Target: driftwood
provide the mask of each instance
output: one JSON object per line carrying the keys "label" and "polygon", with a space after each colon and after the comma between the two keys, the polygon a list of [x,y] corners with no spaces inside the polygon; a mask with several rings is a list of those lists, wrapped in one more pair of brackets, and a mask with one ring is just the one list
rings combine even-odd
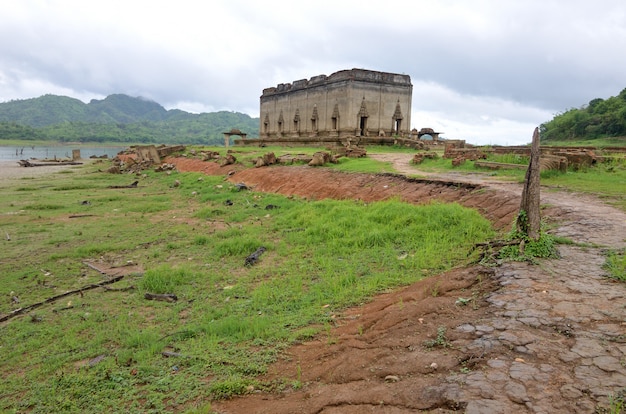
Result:
{"label": "driftwood", "polygon": [[73,305],[69,305],[62,308],[57,309],[53,309],[53,311],[51,312],[56,313],[61,312],[67,310],[74,309],[74,307]]}
{"label": "driftwood", "polygon": [[21,160],[17,162],[19,163],[18,164],[23,167],[28,167],[51,166],[74,165],[81,165],[84,163],[80,162],[68,161],[48,162],[44,162],[34,163],[27,160]]}
{"label": "driftwood", "polygon": [[156,300],[170,302],[174,302],[178,299],[176,295],[174,294],[162,294],[144,293],[144,298],[148,300]]}
{"label": "driftwood", "polygon": [[106,272],[105,272],[99,268],[92,264],[88,262],[84,261],[83,264],[84,264],[90,268],[100,273],[101,274],[106,275]]}
{"label": "driftwood", "polygon": [[82,287],[78,289],[72,290],[49,298],[45,300],[31,305],[16,309],[0,318],[0,322],[6,321],[14,317],[39,307],[45,304],[51,303],[71,295],[76,294],[82,294],[83,291],[89,290],[105,286],[119,281],[123,279],[125,275],[121,275],[105,281],[98,283],[87,285]]}
{"label": "driftwood", "polygon": [[180,353],[168,351],[162,351],[161,353],[163,357],[170,358],[174,357],[181,358],[189,358],[185,355]]}
{"label": "driftwood", "polygon": [[89,359],[88,366],[91,367],[92,367],[96,365],[102,361],[106,358],[106,354],[102,354],[98,356],[90,360]]}
{"label": "driftwood", "polygon": [[251,266],[255,264],[263,253],[266,251],[266,247],[261,246],[253,253],[247,257],[246,256],[245,262],[245,266]]}
{"label": "driftwood", "polygon": [[106,188],[113,189],[118,189],[133,188],[137,188],[138,184],[138,181],[134,181],[134,182],[128,185],[124,186],[109,186]]}
{"label": "driftwood", "polygon": [[117,292],[133,290],[135,289],[135,285],[131,285],[123,288],[116,288],[104,287],[102,288],[106,291],[112,291]]}
{"label": "driftwood", "polygon": [[71,218],[77,218],[92,217],[95,215],[91,214],[79,214],[77,215],[71,215],[67,218],[73,219]]}

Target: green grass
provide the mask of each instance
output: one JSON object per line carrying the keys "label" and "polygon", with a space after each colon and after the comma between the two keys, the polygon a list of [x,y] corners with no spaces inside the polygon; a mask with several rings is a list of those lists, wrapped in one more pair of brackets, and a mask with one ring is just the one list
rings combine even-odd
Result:
{"label": "green grass", "polygon": [[626,146],[626,137],[615,137],[611,138],[602,138],[585,140],[583,139],[578,140],[556,141],[542,141],[541,145],[552,146],[591,146],[599,148],[621,147]]}
{"label": "green grass", "polygon": [[[475,212],[455,204],[410,205],[396,200],[368,204],[355,201],[314,201],[253,192],[240,192],[222,178],[191,173],[166,175],[148,171],[135,189],[109,189],[111,185],[125,185],[135,180],[135,176],[102,174],[94,163],[66,173],[24,180],[7,180],[0,182],[0,231],[11,239],[3,241],[0,271],[3,276],[1,314],[105,279],[84,263],[96,259],[121,267],[130,261],[144,267],[143,275],[130,275],[112,286],[126,290],[95,289],[38,307],[29,314],[0,323],[0,363],[3,368],[0,395],[0,411],[91,413],[107,411],[142,412],[209,411],[211,400],[278,386],[257,380],[288,346],[324,332],[345,308],[368,301],[379,293],[402,286],[472,260],[465,257],[474,243],[488,240],[494,233],[489,223]],[[144,300],[144,292],[176,294],[178,301],[172,303]],[[267,248],[256,265],[245,267],[245,257],[262,245]],[[298,386],[298,381],[285,381],[284,386]],[[180,356],[163,357],[163,350]],[[19,304],[10,301],[13,296],[19,297]]]}
{"label": "green grass", "polygon": [[348,172],[374,173],[391,173],[396,172],[391,163],[378,161],[371,158],[349,158],[343,157],[339,159],[337,164],[331,164],[327,167],[341,171]]}
{"label": "green grass", "polygon": [[622,282],[626,282],[626,254],[624,251],[620,252],[612,251],[608,253],[606,262],[604,268],[609,272],[609,276],[614,279]]}
{"label": "green grass", "polygon": [[577,171],[570,169],[565,173],[551,171],[542,173],[541,179],[542,185],[549,187],[579,192],[595,194],[626,212],[626,167],[626,161],[622,160],[598,164],[594,166],[581,169]]}
{"label": "green grass", "polygon": [[[467,161],[456,167],[452,166],[452,160],[441,157],[434,159],[426,159],[420,164],[415,166],[416,170],[428,172],[449,172],[480,173],[493,177],[498,177],[508,181],[523,181],[525,174],[525,170],[512,169],[490,170],[492,169],[476,167],[473,161]],[[514,163],[523,163],[523,158],[519,158],[506,156],[492,155],[486,161],[503,162],[517,161]]]}
{"label": "green grass", "polygon": [[[473,260],[465,256],[472,246],[495,236],[490,224],[475,212],[455,204],[412,205],[395,200],[373,203],[330,200],[316,201],[252,192],[241,192],[220,177],[147,171],[136,189],[109,189],[111,185],[128,185],[136,176],[103,174],[95,164],[46,177],[0,181],[0,233],[11,237],[2,244],[0,315],[63,292],[103,280],[103,276],[84,265],[86,260],[100,260],[120,266],[130,261],[143,265],[144,275],[131,275],[112,286],[128,290],[110,291],[95,289],[48,304],[0,325],[0,355],[1,373],[0,412],[168,412],[181,411],[210,412],[210,401],[262,389],[274,389],[278,386],[257,380],[288,346],[326,332],[329,344],[336,340],[329,332],[335,317],[348,307],[366,302],[376,295]],[[542,177],[542,183],[575,190],[577,179],[586,174],[589,189],[606,187],[607,198],[618,200],[623,166],[618,165]],[[394,171],[391,165],[367,159],[345,159],[332,169],[373,173]],[[246,163],[265,153],[311,153],[320,149],[267,148],[243,148],[234,154]],[[615,252],[606,260],[613,274],[624,275],[624,252]],[[178,302],[145,301],[144,292],[177,294]],[[451,171],[450,160],[427,160],[418,168]],[[262,245],[266,250],[256,265],[245,267],[244,259]],[[470,161],[458,170],[476,172]],[[180,356],[165,358],[162,351],[173,352]],[[280,385],[298,387],[298,379]],[[20,304],[10,302],[13,295],[19,297]]]}

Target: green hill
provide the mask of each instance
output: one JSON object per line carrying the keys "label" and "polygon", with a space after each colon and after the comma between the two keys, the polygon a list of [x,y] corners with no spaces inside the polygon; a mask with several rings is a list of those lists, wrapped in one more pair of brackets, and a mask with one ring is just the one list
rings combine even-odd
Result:
{"label": "green hill", "polygon": [[113,94],[102,100],[92,100],[87,104],[77,99],[63,96],[47,95],[36,98],[0,103],[0,139],[49,140],[64,142],[112,142],[171,143],[217,145],[223,144],[223,132],[236,128],[248,134],[250,138],[258,137],[259,119],[240,113],[225,111],[211,113],[193,114],[177,109],[167,110],[156,102],[138,97],[132,97],[121,94]]}
{"label": "green hill", "polygon": [[606,99],[599,98],[591,100],[589,104],[577,109],[572,109],[557,115],[551,121],[541,124],[541,141],[550,143],[556,141],[583,141],[603,139],[611,139],[618,142],[623,140],[626,146],[626,88],[617,96]]}

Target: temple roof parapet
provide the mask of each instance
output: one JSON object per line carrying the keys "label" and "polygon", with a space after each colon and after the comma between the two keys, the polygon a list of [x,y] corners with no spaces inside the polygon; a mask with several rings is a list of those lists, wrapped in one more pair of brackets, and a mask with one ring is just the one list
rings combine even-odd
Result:
{"label": "temple roof parapet", "polygon": [[267,96],[300,90],[338,82],[351,81],[369,82],[381,84],[396,85],[406,86],[411,84],[410,76],[408,75],[374,71],[363,69],[352,69],[339,71],[334,73],[329,76],[323,75],[314,76],[308,80],[306,79],[297,80],[292,83],[282,83],[277,86],[263,89],[263,96]]}

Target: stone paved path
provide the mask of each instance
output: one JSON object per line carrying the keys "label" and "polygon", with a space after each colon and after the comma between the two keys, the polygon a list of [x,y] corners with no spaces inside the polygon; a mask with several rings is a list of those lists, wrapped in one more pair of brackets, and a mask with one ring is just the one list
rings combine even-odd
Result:
{"label": "stone paved path", "polygon": [[[476,356],[491,355],[484,370],[451,376],[444,391],[467,403],[466,412],[472,414],[524,412],[537,413],[594,413],[600,400],[606,405],[608,400],[622,394],[626,398],[626,286],[606,278],[604,248],[623,249],[626,245],[626,214],[604,204],[592,196],[562,192],[554,193],[542,191],[542,202],[559,208],[559,225],[552,233],[568,238],[577,243],[596,247],[559,246],[561,259],[542,261],[539,266],[523,263],[505,263],[495,269],[500,288],[487,299],[495,309],[489,319],[457,327],[466,335],[465,352]],[[521,185],[489,182],[472,176],[470,181],[492,186],[500,191],[521,192]],[[409,172],[407,159],[394,162],[394,166]]]}
{"label": "stone paved path", "polygon": [[467,352],[474,355],[488,354],[494,356],[487,360],[487,368],[465,375],[456,375],[448,380],[452,389],[459,387],[460,399],[468,402],[466,412],[475,414],[513,412],[552,413],[558,412],[593,413],[597,401],[602,401],[626,388],[626,288],[605,278],[602,266],[604,259],[594,249],[566,246],[559,248],[563,258],[544,262],[541,266],[519,263],[507,263],[496,269],[496,276],[502,288],[487,299],[496,310],[490,318],[473,325],[464,325],[457,328],[471,339],[465,346]]}

